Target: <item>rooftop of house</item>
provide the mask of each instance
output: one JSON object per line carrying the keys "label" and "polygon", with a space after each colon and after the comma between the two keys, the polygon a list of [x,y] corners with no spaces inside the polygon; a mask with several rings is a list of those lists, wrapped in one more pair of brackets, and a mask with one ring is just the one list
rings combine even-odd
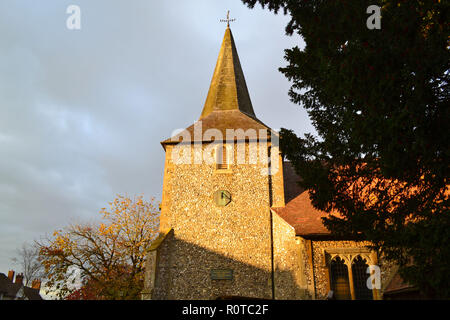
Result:
{"label": "rooftop of house", "polygon": [[[33,281],[33,287],[24,286],[23,281],[23,274],[17,274],[14,282],[14,271],[10,271],[7,277],[4,273],[0,273],[0,294],[3,298],[23,300],[23,299],[30,300],[43,300],[39,293],[40,289],[40,281]],[[19,291],[23,288],[23,294]]]}

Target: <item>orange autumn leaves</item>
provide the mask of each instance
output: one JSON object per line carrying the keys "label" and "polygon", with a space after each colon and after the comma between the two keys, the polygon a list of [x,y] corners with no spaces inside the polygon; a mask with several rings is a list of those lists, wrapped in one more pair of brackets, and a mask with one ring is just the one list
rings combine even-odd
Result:
{"label": "orange autumn leaves", "polygon": [[[61,298],[67,296],[79,288],[80,284],[91,292],[95,291],[95,297],[99,299],[138,299],[142,286],[144,265],[146,250],[157,234],[159,219],[159,207],[155,200],[145,201],[141,195],[131,198],[118,195],[108,208],[101,208],[102,219],[100,223],[73,224],[61,230],[54,231],[52,238],[40,245],[40,259],[44,266],[49,279],[49,283]],[[71,284],[73,277],[77,272],[79,276],[78,287]]]}
{"label": "orange autumn leaves", "polygon": [[[439,204],[450,196],[450,186],[443,187],[437,194],[427,193],[429,186],[426,182],[424,175],[412,183],[399,180],[400,179],[390,179],[384,178],[379,169],[373,169],[363,163],[358,165],[354,168],[350,166],[342,166],[331,171],[335,178],[336,184],[342,191],[340,201],[353,201],[360,210],[366,212],[376,212],[384,217],[386,223],[392,225],[396,221],[400,221],[400,223],[416,222],[422,219],[421,217],[414,217],[414,211],[410,210],[409,203],[415,200],[416,210],[428,206],[431,213],[435,213],[435,206],[429,203]],[[331,211],[335,216],[342,217],[334,206]],[[371,170],[371,175],[364,174],[363,170]],[[425,195],[432,199],[424,198]],[[353,170],[358,174],[353,174]]]}

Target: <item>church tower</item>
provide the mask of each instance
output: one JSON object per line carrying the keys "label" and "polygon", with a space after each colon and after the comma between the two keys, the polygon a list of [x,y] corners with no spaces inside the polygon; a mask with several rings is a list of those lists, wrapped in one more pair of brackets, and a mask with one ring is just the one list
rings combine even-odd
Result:
{"label": "church tower", "polygon": [[284,206],[283,180],[281,166],[281,157],[274,145],[276,134],[256,117],[251,101],[231,30],[227,26],[205,104],[198,121],[175,136],[162,142],[166,154],[160,224],[160,234],[149,250],[146,268],[146,283],[143,299],[214,299],[230,297],[274,298],[274,272],[273,226],[271,208]]}
{"label": "church tower", "polygon": [[[310,200],[309,193],[297,184],[301,179],[290,162],[283,162],[278,147],[278,135],[258,119],[253,108],[231,30],[227,26],[205,104],[198,121],[161,144],[166,152],[159,235],[149,248],[146,261],[143,299],[218,299],[243,298],[284,299],[326,299],[331,294],[338,299],[381,299],[383,292],[396,295],[396,267],[386,262],[371,249],[369,242],[335,237],[323,224],[322,218],[331,214],[315,209]],[[370,270],[371,287],[368,280]]]}

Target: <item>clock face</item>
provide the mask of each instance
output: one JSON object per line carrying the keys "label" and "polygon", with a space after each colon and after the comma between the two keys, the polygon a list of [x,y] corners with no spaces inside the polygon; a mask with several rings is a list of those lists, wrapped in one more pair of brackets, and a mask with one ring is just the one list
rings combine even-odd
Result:
{"label": "clock face", "polygon": [[231,201],[231,193],[227,191],[223,190],[219,190],[214,193],[214,200],[217,206],[223,207],[228,205]]}

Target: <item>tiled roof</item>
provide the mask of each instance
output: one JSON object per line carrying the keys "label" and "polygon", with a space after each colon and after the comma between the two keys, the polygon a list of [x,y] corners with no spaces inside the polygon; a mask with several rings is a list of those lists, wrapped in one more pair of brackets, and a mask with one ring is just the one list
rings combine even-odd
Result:
{"label": "tiled roof", "polygon": [[6,296],[11,297],[15,297],[17,293],[22,285],[20,284],[13,283],[5,274],[1,273],[0,274],[0,292],[1,292]]}
{"label": "tiled roof", "polygon": [[392,279],[384,291],[385,296],[386,295],[393,294],[400,292],[413,290],[417,290],[417,289],[404,281],[398,272],[397,272]]}
{"label": "tiled roof", "polygon": [[26,297],[30,300],[43,300],[42,297],[41,297],[38,289],[36,289],[28,287],[24,287],[24,293]]}
{"label": "tiled roof", "polygon": [[[200,122],[197,122],[198,134],[195,133],[196,128],[195,123],[177,135],[162,142],[163,145],[169,143],[177,143],[183,141],[181,138],[188,133],[191,138],[191,141],[207,141],[204,136],[205,131],[209,129],[215,129],[221,132],[224,139],[227,139],[227,129],[231,129],[236,130],[241,129],[245,131],[249,129],[254,129],[258,139],[264,140],[270,137],[270,132],[266,131],[271,129],[257,119],[250,116],[238,110],[231,110],[227,111],[216,111],[212,112],[208,115],[200,120],[201,122],[201,128],[200,126]],[[265,135],[261,136],[259,130],[265,130]],[[212,141],[218,138],[213,136],[214,138],[210,137],[208,141]]]}
{"label": "tiled roof", "polygon": [[283,162],[283,172],[285,196],[286,203],[285,207],[272,208],[277,214],[292,226],[293,226],[296,232],[296,235],[303,236],[323,236],[330,235],[330,231],[324,226],[321,219],[329,214],[314,208],[309,197],[309,193],[300,187],[297,183],[300,179],[289,162]]}
{"label": "tiled roof", "polygon": [[296,197],[300,195],[304,190],[297,182],[301,179],[299,177],[296,173],[293,167],[290,162],[283,162],[283,176],[284,182],[285,202],[287,203],[294,199]]}
{"label": "tiled roof", "polygon": [[15,298],[19,290],[23,287],[24,289],[24,296],[30,300],[42,300],[42,298],[39,293],[39,290],[23,286],[23,284],[17,283],[13,283],[5,274],[1,273],[0,274],[0,293],[2,293],[7,297]]}

